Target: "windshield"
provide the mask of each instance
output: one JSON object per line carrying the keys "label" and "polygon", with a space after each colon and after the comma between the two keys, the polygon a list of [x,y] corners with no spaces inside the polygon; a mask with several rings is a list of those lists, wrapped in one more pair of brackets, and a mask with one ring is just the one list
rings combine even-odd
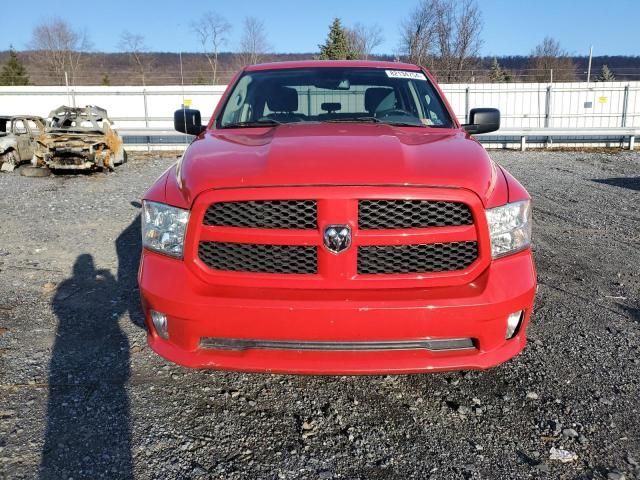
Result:
{"label": "windshield", "polygon": [[435,88],[422,72],[373,68],[338,68],[318,67],[246,72],[237,82],[218,120],[218,128],[255,127],[285,123],[330,122],[361,122],[384,123],[403,126],[454,128],[454,124]]}

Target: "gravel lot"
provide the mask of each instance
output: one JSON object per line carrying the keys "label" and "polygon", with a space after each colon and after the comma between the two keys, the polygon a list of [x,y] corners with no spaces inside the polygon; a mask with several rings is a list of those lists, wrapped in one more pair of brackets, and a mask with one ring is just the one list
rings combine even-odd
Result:
{"label": "gravel lot", "polygon": [[[579,478],[640,479],[640,153],[493,152],[494,157],[520,179],[535,199],[535,250],[540,286],[527,349],[522,355],[491,371],[404,376],[354,377],[317,377],[244,374],[188,370],[165,362],[148,349],[141,326],[135,279],[139,250],[138,201],[143,192],[175,158],[132,160],[112,174],[33,178],[10,174],[0,176],[0,479],[161,478],[288,478],[330,479]],[[566,463],[549,459],[552,448],[574,452],[578,458]]]}

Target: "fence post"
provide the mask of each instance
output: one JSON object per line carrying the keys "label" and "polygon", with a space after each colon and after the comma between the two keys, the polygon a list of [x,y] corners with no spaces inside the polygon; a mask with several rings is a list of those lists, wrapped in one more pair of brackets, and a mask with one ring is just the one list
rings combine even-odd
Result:
{"label": "fence post", "polygon": [[[143,96],[144,108],[144,112],[145,126],[148,130],[149,126],[148,112],[147,97],[146,90],[144,87],[142,91]],[[147,147],[147,151],[150,152],[150,136],[146,136]]]}
{"label": "fence post", "polygon": [[[546,90],[545,107],[545,128],[548,128],[552,126],[552,87],[553,86],[549,85]],[[552,141],[551,137],[547,137],[546,142],[547,147]],[[553,72],[553,70],[550,71]]]}
{"label": "fence post", "polygon": [[624,89],[622,112],[621,127],[626,127],[627,119],[628,106],[629,88],[629,84],[627,84]]}
{"label": "fence post", "polygon": [[551,109],[552,105],[551,101],[552,91],[552,87],[553,86],[549,85],[546,90],[545,105],[545,118],[544,127],[548,129],[551,125],[551,113],[552,115]]}
{"label": "fence post", "polygon": [[468,85],[465,90],[465,112],[464,123],[468,123],[469,121],[470,100],[470,88]]}

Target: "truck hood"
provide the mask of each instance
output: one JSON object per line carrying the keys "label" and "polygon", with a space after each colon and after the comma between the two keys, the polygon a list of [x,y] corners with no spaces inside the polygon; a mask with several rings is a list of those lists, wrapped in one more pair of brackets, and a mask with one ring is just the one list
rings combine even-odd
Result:
{"label": "truck hood", "polygon": [[5,150],[10,147],[15,147],[17,143],[16,138],[5,133],[0,133],[0,150],[4,151]]}
{"label": "truck hood", "polygon": [[210,189],[223,188],[306,185],[410,185],[466,188],[476,193],[485,202],[492,195],[499,181],[503,181],[500,173],[481,145],[459,130],[431,130],[376,124],[315,123],[281,125],[276,127],[255,129],[207,130],[191,144],[178,166],[180,191],[189,205],[199,193]]}

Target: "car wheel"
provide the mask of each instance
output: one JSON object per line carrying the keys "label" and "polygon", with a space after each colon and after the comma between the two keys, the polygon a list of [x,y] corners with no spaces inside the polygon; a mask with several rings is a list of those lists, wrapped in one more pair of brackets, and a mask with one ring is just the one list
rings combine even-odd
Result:
{"label": "car wheel", "polygon": [[115,162],[114,160],[114,166],[118,166],[122,165],[128,161],[128,158],[126,150],[123,149],[122,153],[123,153],[122,157],[119,161]]}
{"label": "car wheel", "polygon": [[0,171],[10,172],[14,170],[19,164],[19,158],[14,150],[8,152],[2,156],[0,156]]}
{"label": "car wheel", "polygon": [[51,172],[48,168],[44,167],[35,167],[28,165],[20,167],[19,171],[22,176],[31,177],[45,177],[50,176]]}

